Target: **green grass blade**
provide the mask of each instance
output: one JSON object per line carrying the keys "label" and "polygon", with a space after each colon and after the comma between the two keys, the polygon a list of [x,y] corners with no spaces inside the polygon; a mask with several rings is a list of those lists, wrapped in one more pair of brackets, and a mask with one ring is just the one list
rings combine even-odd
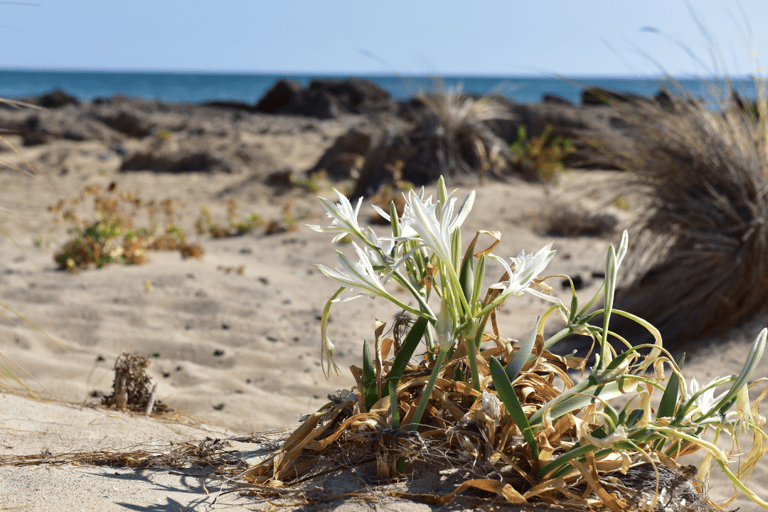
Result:
{"label": "green grass blade", "polygon": [[[674,417],[680,386],[680,379],[677,373],[673,373],[669,380],[665,390],[660,401],[657,414],[657,418],[666,417]],[[681,370],[684,363],[685,357],[685,353],[677,360],[677,365]]]}
{"label": "green grass blade", "polygon": [[[396,355],[387,378],[388,383],[393,382],[396,386],[423,336],[427,328],[428,320],[421,316],[413,325],[410,330],[404,343]],[[386,393],[389,394],[389,386]]]}
{"label": "green grass blade", "polygon": [[367,410],[370,410],[373,405],[378,401],[378,395],[375,370],[369,343],[364,339],[363,346],[363,391]]}
{"label": "green grass blade", "polygon": [[510,416],[522,433],[524,438],[530,447],[535,458],[540,458],[533,431],[523,410],[520,402],[513,388],[505,370],[501,364],[495,357],[491,357],[490,362],[490,370],[496,390],[501,400]]}

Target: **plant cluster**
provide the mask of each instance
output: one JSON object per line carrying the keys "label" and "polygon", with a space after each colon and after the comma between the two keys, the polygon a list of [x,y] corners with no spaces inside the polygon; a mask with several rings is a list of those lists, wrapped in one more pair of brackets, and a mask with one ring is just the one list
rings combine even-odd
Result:
{"label": "plant cluster", "polygon": [[[441,468],[465,468],[468,479],[448,495],[428,498],[435,504],[445,504],[467,488],[481,489],[514,504],[541,502],[562,507],[603,508],[614,510],[712,509],[698,482],[695,494],[662,484],[670,474],[685,481],[697,472],[676,463],[678,457],[701,450],[707,452],[700,476],[707,479],[709,464],[714,461],[738,487],[757,503],[768,508],[742,481],[767,449],[757,404],[765,397],[768,388],[750,406],[748,390],[763,381],[749,382],[764,350],[768,329],[759,333],[740,374],[718,378],[705,385],[685,381],[681,372],[682,360],[675,361],[663,347],[657,328],[631,313],[614,308],[616,275],[627,253],[628,237],[625,231],[617,248],[608,248],[604,284],[591,300],[581,305],[572,284],[568,302],[555,297],[542,274],[555,254],[550,244],[536,252],[506,259],[492,254],[502,235],[495,231],[478,231],[463,252],[461,226],[475,202],[472,191],[458,208],[455,193],[448,193],[441,177],[436,198],[410,190],[402,215],[391,205],[389,212],[374,208],[391,223],[391,235],[381,236],[358,222],[361,201],[355,207],[338,191],[338,203],[319,198],[333,223],[310,228],[335,234],[334,241],[350,236],[356,259],[337,251],[340,269],[316,265],[324,274],[341,285],[324,307],[320,326],[324,371],[339,370],[333,362],[334,346],[327,334],[331,305],[364,296],[387,299],[415,318],[414,323],[400,322],[393,339],[384,337],[384,324],[377,322],[372,345],[364,340],[362,368],[351,367],[357,384],[352,390],[335,392],[329,403],[306,420],[271,458],[248,471],[246,477],[259,484],[283,486],[326,472],[320,461],[346,460],[347,464],[375,463],[379,477],[389,478],[408,473],[418,464]],[[494,314],[504,302],[527,293],[548,301],[549,309],[534,323],[530,334],[522,343],[500,336]],[[554,355],[549,349],[565,337],[575,334],[590,337],[596,346],[594,364],[580,382],[572,381],[570,371],[585,369],[587,359]],[[735,473],[730,470],[728,453],[703,435],[714,429],[716,442],[723,433],[735,437],[742,429],[752,433],[755,442]],[[619,315],[648,330],[654,342],[634,347],[611,329],[611,318]],[[644,469],[656,483],[639,492],[629,485]],[[565,325],[555,335],[545,336],[545,324],[558,315]],[[393,287],[410,293],[413,303],[403,300],[388,289]],[[488,247],[477,249],[480,237],[491,239]],[[493,265],[498,265],[500,278],[491,278]],[[661,395],[658,407],[651,406],[655,395]],[[624,350],[616,350],[609,341],[618,342]]]}
{"label": "plant cluster", "polygon": [[195,228],[198,234],[203,234],[208,233],[214,238],[222,238],[234,236],[239,236],[253,231],[258,227],[264,226],[265,223],[261,216],[253,213],[244,218],[239,218],[238,211],[239,206],[236,200],[232,199],[228,199],[225,203],[227,208],[227,225],[223,226],[215,221],[212,215],[207,207],[201,207],[199,216],[195,223]]}
{"label": "plant cluster", "polygon": [[282,217],[266,221],[260,215],[253,213],[244,218],[240,218],[237,212],[239,205],[234,199],[228,199],[226,203],[227,209],[227,224],[223,225],[216,222],[209,209],[205,207],[200,207],[200,214],[195,223],[195,227],[198,234],[209,234],[215,238],[222,238],[242,235],[253,232],[258,228],[264,228],[264,232],[268,235],[290,231],[297,229],[297,220],[291,213],[292,203],[288,200],[283,206]]}
{"label": "plant cluster", "polygon": [[522,174],[529,174],[531,170],[543,181],[550,182],[554,181],[558,175],[565,171],[565,159],[577,150],[569,139],[560,135],[552,136],[553,126],[548,124],[538,137],[529,138],[527,127],[522,123],[518,128],[518,137],[511,147],[512,151],[516,157],[516,165],[523,168]]}
{"label": "plant cluster", "polygon": [[[62,269],[73,271],[92,265],[101,268],[109,263],[140,264],[147,262],[149,250],[178,250],[183,257],[201,257],[204,251],[200,245],[187,242],[185,232],[177,224],[176,208],[180,205],[170,198],[159,201],[154,200],[144,201],[134,192],[119,192],[114,181],[105,189],[92,185],[86,186],[78,197],[68,202],[62,199],[47,209],[54,215],[53,226],[63,221],[72,224],[68,231],[72,236],[53,257]],[[93,201],[94,216],[87,218],[79,217],[76,206],[90,199]],[[152,222],[148,227],[136,227],[133,220],[141,210],[145,210]],[[156,218],[162,213],[166,220],[162,230]]]}

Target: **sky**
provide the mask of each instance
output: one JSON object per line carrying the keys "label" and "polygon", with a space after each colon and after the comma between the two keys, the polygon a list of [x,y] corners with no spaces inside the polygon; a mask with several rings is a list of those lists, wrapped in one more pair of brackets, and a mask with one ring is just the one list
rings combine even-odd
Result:
{"label": "sky", "polygon": [[42,69],[243,72],[247,73],[449,75],[527,76],[650,76],[665,72],[675,76],[706,76],[724,69],[716,68],[696,19],[707,29],[730,77],[753,73],[753,47],[768,56],[768,0],[742,0],[738,3],[721,0],[583,0],[464,0],[390,0],[383,2],[336,0],[39,0],[35,3],[0,2],[0,68]]}

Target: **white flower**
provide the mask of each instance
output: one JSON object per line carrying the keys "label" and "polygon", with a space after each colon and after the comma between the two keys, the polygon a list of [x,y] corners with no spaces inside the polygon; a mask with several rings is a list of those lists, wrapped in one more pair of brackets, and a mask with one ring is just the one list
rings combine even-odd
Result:
{"label": "white flower", "polygon": [[394,256],[395,241],[392,237],[379,238],[373,230],[368,225],[367,230],[367,241],[377,248],[378,250],[371,249],[369,246],[364,248],[373,266],[384,267],[391,270],[395,264],[396,260]]}
{"label": "white flower", "polygon": [[334,271],[323,265],[317,263],[316,267],[327,276],[339,282],[357,293],[352,296],[342,299],[337,299],[337,301],[345,301],[350,300],[362,295],[373,297],[379,296],[390,299],[391,295],[387,292],[382,284],[379,276],[373,268],[369,257],[358,245],[353,242],[352,244],[360,260],[354,264],[346,255],[337,250],[337,256],[342,266],[341,270],[338,269]]}
{"label": "white flower", "polygon": [[354,209],[346,196],[334,189],[340,203],[334,203],[322,197],[318,198],[325,209],[329,218],[333,219],[332,224],[328,226],[310,225],[306,226],[318,232],[338,232],[332,243],[336,242],[348,234],[351,234],[363,239],[365,238],[357,219],[362,201],[362,196],[358,201],[357,205]]}
{"label": "white flower", "polygon": [[727,393],[727,391],[721,394],[717,397],[714,396],[716,386],[712,385],[717,381],[722,379],[718,378],[714,379],[703,388],[708,388],[697,397],[692,398],[702,389],[698,383],[694,376],[687,388],[689,400],[693,398],[693,406],[688,413],[689,418],[694,412],[703,416],[710,412],[714,407],[720,403]]}
{"label": "white flower", "polygon": [[542,296],[544,294],[535,293],[529,286],[533,281],[546,267],[553,257],[556,251],[551,250],[552,243],[550,243],[535,254],[526,254],[524,250],[515,258],[511,258],[514,268],[513,270],[503,259],[491,254],[491,256],[500,262],[504,267],[509,276],[508,280],[494,284],[489,288],[502,290],[501,294],[497,300],[500,300],[511,294],[518,296],[523,292],[531,292],[538,296]]}
{"label": "white flower", "polygon": [[452,261],[451,252],[451,235],[464,221],[471,210],[476,193],[472,191],[466,198],[454,218],[453,213],[457,198],[451,197],[453,193],[446,197],[446,204],[437,203],[433,204],[431,196],[425,199],[416,195],[413,191],[409,191],[401,223],[401,239],[418,237],[423,245],[430,249],[446,264],[450,265]]}

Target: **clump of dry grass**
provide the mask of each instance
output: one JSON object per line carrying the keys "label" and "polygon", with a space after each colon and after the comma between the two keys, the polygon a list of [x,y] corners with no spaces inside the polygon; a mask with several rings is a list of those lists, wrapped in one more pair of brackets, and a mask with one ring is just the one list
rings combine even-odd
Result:
{"label": "clump of dry grass", "polygon": [[637,182],[647,190],[651,199],[651,206],[638,222],[629,264],[631,271],[629,282],[619,293],[619,306],[649,320],[661,330],[665,340],[673,346],[687,339],[721,333],[747,320],[764,308],[768,298],[768,108],[764,78],[758,77],[756,83],[759,94],[756,103],[743,106],[731,102],[716,110],[709,108],[703,100],[689,96],[666,105],[649,102],[637,102],[621,106],[622,113],[642,130],[635,152],[625,156]]}
{"label": "clump of dry grass", "polygon": [[555,204],[544,216],[542,230],[546,235],[566,237],[579,236],[604,236],[612,234],[616,231],[618,220],[613,215],[601,213],[591,213],[583,209],[571,205]]}
{"label": "clump of dry grass", "polygon": [[499,177],[506,175],[514,168],[515,158],[507,143],[495,134],[488,124],[489,121],[511,118],[508,109],[494,98],[488,97],[477,98],[463,93],[460,88],[446,88],[434,94],[421,94],[417,97],[425,107],[411,138],[416,141],[415,157],[409,161],[407,165],[422,168],[431,181],[436,181],[440,175],[450,178],[470,177],[475,182],[479,174],[489,174]]}
{"label": "clump of dry grass", "polygon": [[102,405],[126,411],[142,412],[148,415],[165,413],[172,410],[162,402],[156,399],[156,385],[152,385],[151,379],[145,370],[150,366],[151,360],[140,355],[123,352],[116,360],[114,365],[115,375],[112,394],[103,398]]}
{"label": "clump of dry grass", "polygon": [[412,126],[405,132],[389,133],[368,152],[352,197],[369,196],[378,191],[381,185],[393,182],[392,167],[403,161],[402,178],[416,185],[423,185],[434,182],[441,176],[453,183],[476,183],[489,177],[504,179],[515,173],[534,182],[538,177],[532,168],[517,166],[518,158],[513,152],[508,142],[493,131],[492,122],[510,120],[512,116],[510,108],[499,99],[489,96],[479,97],[463,93],[460,88],[447,88],[439,85],[431,93],[419,93],[411,103]]}

